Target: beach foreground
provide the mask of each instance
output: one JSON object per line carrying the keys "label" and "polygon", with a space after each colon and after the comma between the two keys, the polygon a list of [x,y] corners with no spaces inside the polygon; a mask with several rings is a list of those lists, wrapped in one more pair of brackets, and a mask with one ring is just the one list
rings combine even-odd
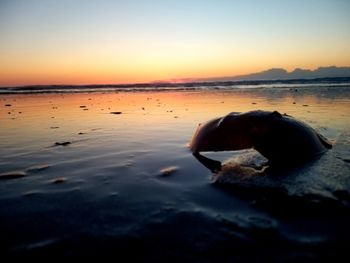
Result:
{"label": "beach foreground", "polygon": [[[17,94],[0,96],[0,250],[4,256],[19,257],[30,257],[110,256],[117,259],[127,258],[131,260],[165,262],[193,261],[198,262],[224,262],[238,260],[273,261],[321,260],[349,257],[347,249],[350,242],[350,110],[350,89],[346,87],[313,87],[307,88],[201,90],[157,91],[55,94]],[[229,180],[219,180],[193,157],[187,146],[198,124],[230,112],[243,112],[257,109],[287,113],[309,124],[333,143],[333,148],[317,160],[293,170],[287,170],[278,177],[264,176],[242,177],[231,174]],[[228,163],[246,158],[260,159],[253,150],[235,152],[209,153],[205,156]]]}

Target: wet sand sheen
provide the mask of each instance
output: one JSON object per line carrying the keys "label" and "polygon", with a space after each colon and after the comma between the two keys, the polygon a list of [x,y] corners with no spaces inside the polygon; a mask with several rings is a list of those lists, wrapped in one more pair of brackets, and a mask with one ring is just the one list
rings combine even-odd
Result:
{"label": "wet sand sheen", "polygon": [[[163,259],[171,257],[176,261],[197,259],[230,261],[247,255],[248,249],[257,253],[248,255],[248,259],[258,259],[260,254],[271,261],[297,257],[303,259],[333,256],[344,252],[343,247],[349,242],[347,222],[350,218],[349,204],[350,198],[349,166],[350,122],[350,92],[323,89],[307,90],[265,90],[136,92],[63,94],[11,95],[0,96],[0,203],[2,251],[8,255],[37,255],[74,253],[79,256],[98,253],[128,255],[135,259]],[[198,124],[207,120],[233,111],[238,112],[259,109],[287,113],[308,123],[335,143],[334,149],[312,165],[288,172],[281,178],[269,178],[265,176],[246,178],[232,177],[236,170],[232,169],[221,178],[230,178],[212,183],[212,173],[194,159],[186,146]],[[208,154],[229,164],[250,157],[252,153],[243,151],[236,153]],[[273,249],[261,250],[266,242],[279,247],[282,252],[277,254]]]}

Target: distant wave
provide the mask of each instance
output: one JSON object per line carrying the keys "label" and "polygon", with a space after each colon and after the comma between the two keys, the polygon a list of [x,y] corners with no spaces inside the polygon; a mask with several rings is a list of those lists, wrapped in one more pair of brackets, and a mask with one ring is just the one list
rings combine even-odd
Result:
{"label": "distant wave", "polygon": [[83,85],[79,86],[65,85],[47,85],[15,87],[4,87],[0,88],[0,94],[30,94],[53,93],[90,93],[127,92],[166,91],[199,90],[222,90],[245,89],[296,89],[321,88],[332,88],[341,87],[345,88],[350,87],[350,78],[329,78],[325,79],[303,80],[285,80],[263,81],[246,81],[210,82],[175,83],[156,83],[115,85]]}

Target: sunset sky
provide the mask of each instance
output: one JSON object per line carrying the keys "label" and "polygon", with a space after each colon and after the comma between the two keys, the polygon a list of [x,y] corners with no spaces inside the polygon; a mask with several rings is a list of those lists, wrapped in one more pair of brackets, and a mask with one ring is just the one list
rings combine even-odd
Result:
{"label": "sunset sky", "polygon": [[264,1],[256,0],[241,1],[227,0],[172,0],[139,1],[135,0],[94,0],[59,0],[55,1],[39,0],[0,0],[0,86],[40,84],[89,84],[145,82],[168,79],[231,76],[250,73],[274,67],[280,67],[291,70],[297,67],[313,69],[323,65],[350,66],[350,0],[295,0],[291,1],[275,0]]}

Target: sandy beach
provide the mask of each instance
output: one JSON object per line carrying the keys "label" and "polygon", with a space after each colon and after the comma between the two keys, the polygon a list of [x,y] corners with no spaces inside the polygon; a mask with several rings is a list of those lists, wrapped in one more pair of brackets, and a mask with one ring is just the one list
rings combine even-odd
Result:
{"label": "sandy beach", "polygon": [[[314,87],[310,88],[191,90],[88,93],[22,94],[0,95],[0,250],[4,256],[29,257],[110,256],[117,259],[125,256],[131,260],[162,262],[194,261],[199,262],[225,262],[237,260],[270,261],[282,261],[334,259],[344,255],[348,257],[350,206],[350,90],[346,87]],[[232,177],[229,182],[213,183],[213,174],[193,157],[187,146],[198,124],[230,112],[244,112],[258,109],[286,113],[309,124],[333,143],[333,148],[317,160],[292,171],[288,170],[281,177],[258,176],[251,178]],[[231,160],[256,154],[250,150],[236,152],[208,153],[207,156],[227,163]]]}

